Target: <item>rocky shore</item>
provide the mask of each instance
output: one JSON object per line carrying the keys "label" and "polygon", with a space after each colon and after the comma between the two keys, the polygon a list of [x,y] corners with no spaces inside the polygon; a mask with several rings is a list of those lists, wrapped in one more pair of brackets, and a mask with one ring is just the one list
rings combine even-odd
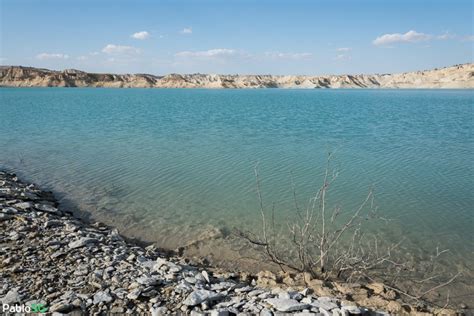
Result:
{"label": "rocky shore", "polygon": [[168,314],[214,315],[282,315],[286,314],[309,315],[327,315],[452,314],[457,313],[446,309],[434,309],[422,304],[415,306],[405,304],[395,292],[378,283],[364,285],[356,284],[330,283],[288,273],[275,274],[270,272],[262,272],[256,275],[226,272],[176,255],[167,255],[153,245],[144,247],[134,243],[121,236],[117,230],[98,223],[86,223],[69,212],[60,208],[52,193],[43,191],[33,184],[21,182],[14,174],[0,171],[0,299],[4,313],[27,312],[35,309],[56,314],[84,315],[127,314],[161,315]]}
{"label": "rocky shore", "polygon": [[474,64],[470,63],[443,68],[394,74],[376,74],[332,75],[309,76],[305,75],[232,75],[208,74],[170,74],[163,76],[159,76],[148,74],[105,74],[89,73],[73,69],[58,71],[30,67],[14,66],[0,66],[0,86],[11,87],[96,87],[119,88],[233,88],[241,89],[252,88],[290,88],[294,89],[335,88],[405,88],[409,89],[432,88],[438,89],[443,88],[474,88]]}

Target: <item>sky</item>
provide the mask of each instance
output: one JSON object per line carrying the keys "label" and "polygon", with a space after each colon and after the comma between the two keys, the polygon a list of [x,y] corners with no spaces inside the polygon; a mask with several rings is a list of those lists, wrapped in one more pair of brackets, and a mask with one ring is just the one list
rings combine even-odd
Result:
{"label": "sky", "polygon": [[390,73],[429,69],[473,61],[473,0],[419,0],[325,0],[260,0],[169,0],[165,1],[155,0],[0,0],[0,61],[2,65],[21,65],[60,70],[72,68],[92,72],[168,74],[173,73],[270,74],[296,74],[319,75],[325,74]]}

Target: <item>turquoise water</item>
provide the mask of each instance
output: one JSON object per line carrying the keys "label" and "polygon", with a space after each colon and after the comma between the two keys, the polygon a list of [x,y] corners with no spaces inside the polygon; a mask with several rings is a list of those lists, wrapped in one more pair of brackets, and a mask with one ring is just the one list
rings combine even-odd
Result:
{"label": "turquoise water", "polygon": [[306,200],[321,181],[326,152],[336,150],[333,166],[340,171],[331,193],[331,201],[349,210],[364,198],[371,186],[375,188],[377,205],[382,213],[393,220],[385,233],[386,238],[395,240],[404,235],[411,249],[431,251],[437,246],[450,249],[450,255],[458,264],[467,265],[473,260],[473,175],[473,92],[457,90],[177,90],[127,89],[3,88],[0,92],[0,167],[14,170],[32,180],[59,193],[64,201],[109,223],[114,224],[130,235],[159,242],[162,246],[171,248],[206,237],[215,227],[226,233],[236,227],[258,229],[258,205],[255,192],[254,165],[259,163],[265,205],[274,203],[277,214],[283,218],[291,214],[293,180],[300,200]]}

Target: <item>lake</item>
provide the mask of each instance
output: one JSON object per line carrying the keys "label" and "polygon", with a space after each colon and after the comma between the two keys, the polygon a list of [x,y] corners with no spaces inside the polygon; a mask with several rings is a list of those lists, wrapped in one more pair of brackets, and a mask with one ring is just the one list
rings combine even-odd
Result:
{"label": "lake", "polygon": [[130,236],[157,242],[160,246],[173,249],[185,245],[193,246],[196,252],[222,259],[228,254],[226,247],[238,252],[245,248],[234,249],[226,241],[234,228],[256,230],[260,228],[254,169],[258,162],[264,204],[268,210],[273,204],[281,224],[293,214],[293,185],[299,201],[306,201],[321,184],[327,152],[334,152],[332,164],[339,174],[330,192],[330,202],[348,211],[360,203],[372,187],[375,191],[376,203],[383,217],[392,219],[388,228],[383,228],[384,237],[390,240],[406,239],[407,250],[419,253],[432,253],[436,247],[450,250],[446,263],[469,270],[474,260],[473,208],[474,202],[473,90],[256,90],[39,88],[1,88],[0,96],[0,168],[5,168],[56,192],[66,204],[75,206],[77,210],[115,226]]}

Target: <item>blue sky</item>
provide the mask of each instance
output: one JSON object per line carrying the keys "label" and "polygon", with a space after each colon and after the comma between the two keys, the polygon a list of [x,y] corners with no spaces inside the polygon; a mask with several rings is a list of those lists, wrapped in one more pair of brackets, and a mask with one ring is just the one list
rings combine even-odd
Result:
{"label": "blue sky", "polygon": [[0,0],[1,22],[0,60],[3,65],[22,65],[56,69],[73,68],[94,72],[167,74],[172,73],[313,74],[368,73],[388,73],[435,68],[473,61],[473,2],[469,0],[424,1],[416,0],[303,1],[195,0],[144,1],[102,0],[67,1],[61,0]]}

